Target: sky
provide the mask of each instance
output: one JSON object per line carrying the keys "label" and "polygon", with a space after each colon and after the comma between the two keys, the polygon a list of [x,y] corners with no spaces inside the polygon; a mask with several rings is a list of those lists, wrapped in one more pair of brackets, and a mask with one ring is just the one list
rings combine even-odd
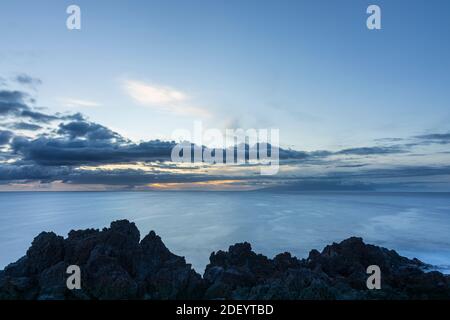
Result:
{"label": "sky", "polygon": [[[300,189],[348,189],[349,185],[364,189],[448,190],[450,95],[448,88],[450,81],[450,3],[444,0],[424,1],[289,1],[219,0],[157,1],[18,1],[3,1],[0,5],[0,116],[0,190],[78,190],[206,188],[211,189],[278,187]],[[177,166],[167,160],[173,134],[178,129],[192,130],[195,121],[201,121],[205,128],[280,129],[281,172],[273,177],[260,177],[253,166]],[[367,8],[371,3],[381,7],[382,30],[369,30],[366,26]],[[68,30],[66,9],[71,3],[81,7],[81,30]]]}

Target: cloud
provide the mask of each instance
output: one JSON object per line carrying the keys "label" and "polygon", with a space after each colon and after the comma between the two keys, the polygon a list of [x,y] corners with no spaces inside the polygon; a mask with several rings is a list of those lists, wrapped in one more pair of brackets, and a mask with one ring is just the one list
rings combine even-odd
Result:
{"label": "cloud", "polygon": [[49,115],[36,111],[32,110],[27,104],[28,100],[32,102],[35,101],[25,93],[21,91],[0,90],[0,116],[5,116],[9,115],[12,116],[29,118],[41,122],[47,122],[58,119],[58,117],[53,115]]}
{"label": "cloud", "polygon": [[29,118],[35,121],[40,122],[47,123],[56,120],[60,119],[59,117],[54,115],[50,115],[40,112],[29,110],[23,110],[20,112],[20,116]]}
{"label": "cloud", "polygon": [[375,146],[377,147],[367,147],[351,148],[342,150],[335,153],[335,154],[340,155],[358,155],[362,156],[367,155],[382,155],[389,154],[402,153],[406,151],[399,146],[387,146],[381,147]]}
{"label": "cloud", "polygon": [[101,104],[97,102],[88,100],[75,99],[69,98],[63,98],[65,99],[60,99],[60,100],[63,105],[64,106],[69,108],[84,107],[96,107],[101,106]]}
{"label": "cloud", "polygon": [[25,130],[34,131],[42,129],[43,127],[39,125],[25,122],[18,122],[20,123],[15,123],[7,125],[9,128],[19,130]]}
{"label": "cloud", "polygon": [[280,160],[295,160],[303,162],[315,163],[319,164],[329,157],[335,155],[350,155],[357,156],[384,155],[402,153],[407,152],[403,146],[396,145],[394,146],[383,146],[350,148],[345,149],[337,151],[319,150],[310,152],[279,148],[279,154]]}
{"label": "cloud", "polygon": [[24,101],[28,96],[29,95],[21,91],[15,90],[0,90],[0,102],[7,103],[15,103],[20,104],[18,103],[23,103]]}
{"label": "cloud", "polygon": [[190,174],[158,173],[154,172],[150,173],[137,170],[117,170],[113,171],[99,170],[89,171],[73,172],[65,177],[65,181],[69,183],[80,184],[95,184],[118,185],[127,185],[132,186],[145,185],[157,183],[168,183],[191,182],[206,182],[212,180],[226,180],[226,177],[222,176],[208,176],[197,174]]}
{"label": "cloud", "polygon": [[[437,176],[445,176],[450,175],[450,166],[435,166],[427,165],[417,166],[413,166],[399,165],[401,166],[386,168],[361,170],[349,173],[336,173],[335,176],[344,176],[349,177],[370,179],[393,178],[409,178],[414,177]],[[445,179],[448,181],[448,178]]]}
{"label": "cloud", "polygon": [[79,113],[66,115],[56,114],[48,114],[38,111],[30,105],[34,104],[34,99],[29,96],[26,92],[15,90],[0,90],[0,117],[11,117],[16,121],[21,118],[27,118],[36,122],[45,123],[60,120],[75,120],[85,118]]}
{"label": "cloud", "polygon": [[166,86],[162,86],[150,84],[134,80],[127,80],[123,82],[123,87],[126,93],[137,103],[144,106],[150,107],[156,110],[171,113],[178,115],[184,115],[211,116],[208,110],[190,105],[190,97],[185,93],[179,90]]}
{"label": "cloud", "polygon": [[47,166],[36,164],[16,163],[18,164],[6,164],[0,165],[0,184],[4,184],[10,182],[37,182],[46,183],[58,181],[69,184],[90,185],[96,184],[113,186],[118,185],[131,189],[135,186],[140,186],[157,183],[202,182],[206,182],[212,180],[226,180],[225,176],[216,176],[187,173],[182,175],[173,173],[156,171],[148,172],[141,170],[128,169],[106,170],[99,169],[95,170],[85,170],[67,166]]}
{"label": "cloud", "polygon": [[187,100],[188,96],[184,93],[175,89],[168,87],[151,85],[136,81],[131,80],[127,80],[124,85],[126,90],[133,99],[140,103],[145,104],[153,104],[157,105],[160,104],[164,105],[182,102]]}
{"label": "cloud", "polygon": [[0,146],[6,145],[7,143],[8,145],[13,136],[13,133],[10,131],[6,131],[0,130]]}
{"label": "cloud", "polygon": [[89,165],[112,163],[158,160],[169,160],[173,146],[173,142],[162,142],[158,140],[135,144],[126,139],[119,134],[102,125],[89,121],[80,113],[64,115],[58,114],[48,114],[36,111],[29,103],[34,101],[24,91],[0,90],[0,117],[4,117],[4,126],[18,130],[30,130],[43,129],[39,124],[23,122],[21,118],[28,118],[38,123],[43,123],[59,121],[57,129],[41,133],[33,138],[15,135],[10,131],[1,131],[0,141],[2,145],[10,144],[11,153],[2,150],[1,159],[14,159],[32,164],[47,166],[66,166]]}
{"label": "cloud", "polygon": [[115,139],[118,141],[125,141],[118,133],[114,132],[107,128],[99,124],[86,121],[75,121],[68,123],[62,123],[59,125],[58,134],[69,136],[70,139],[83,138],[93,141],[98,140],[108,140]]}
{"label": "cloud", "polygon": [[446,133],[442,134],[438,133],[432,133],[434,134],[430,134],[415,136],[415,138],[423,140],[424,142],[428,142],[444,144],[450,143],[450,133]]}
{"label": "cloud", "polygon": [[42,82],[40,79],[33,77],[30,76],[26,74],[20,74],[16,76],[14,80],[19,83],[23,85],[26,85],[31,87],[34,88],[43,83]]}
{"label": "cloud", "polygon": [[33,140],[22,137],[15,137],[11,143],[11,146],[15,153],[21,157],[24,161],[31,161],[39,165],[54,166],[70,166],[93,165],[121,163],[130,163],[140,161],[166,161],[170,160],[171,151],[175,143],[156,141],[151,141],[138,144],[131,143],[125,144],[115,141],[100,139],[97,136],[91,140],[92,136],[86,134],[83,139],[78,139],[55,137],[46,137],[42,136]]}
{"label": "cloud", "polygon": [[33,164],[2,164],[0,167],[0,181],[16,181],[20,180],[33,181],[39,180],[40,181],[54,181],[62,178],[67,176],[72,170],[70,168],[62,167],[49,167],[41,166]]}

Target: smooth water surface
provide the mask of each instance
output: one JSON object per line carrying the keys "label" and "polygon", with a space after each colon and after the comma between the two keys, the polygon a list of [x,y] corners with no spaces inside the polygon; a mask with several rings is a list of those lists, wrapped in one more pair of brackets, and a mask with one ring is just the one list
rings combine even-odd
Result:
{"label": "smooth water surface", "polygon": [[202,273],[212,251],[223,249],[236,242],[249,241],[255,251],[270,256],[287,251],[301,258],[306,257],[309,251],[314,248],[321,250],[325,245],[353,236],[362,236],[365,241],[397,250],[402,255],[419,258],[425,262],[441,266],[443,271],[450,263],[450,194],[442,193],[273,193],[261,192],[68,192],[54,193],[50,192],[0,193],[0,269],[24,255],[34,237],[42,231],[52,231],[65,236],[72,229],[106,227],[112,220],[127,219],[136,223],[143,237],[151,230],[155,230],[162,238],[167,247],[176,254],[185,256],[198,272]]}

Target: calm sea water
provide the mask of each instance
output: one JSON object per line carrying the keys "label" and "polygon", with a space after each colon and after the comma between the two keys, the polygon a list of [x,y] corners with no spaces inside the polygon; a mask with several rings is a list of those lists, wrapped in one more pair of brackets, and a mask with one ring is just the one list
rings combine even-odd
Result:
{"label": "calm sea water", "polygon": [[65,236],[72,229],[106,227],[114,219],[128,219],[136,223],[143,237],[151,230],[155,230],[170,250],[176,254],[184,256],[202,274],[211,252],[226,248],[235,242],[249,241],[255,251],[271,257],[280,252],[289,251],[299,257],[306,257],[309,251],[314,248],[321,250],[324,246],[334,241],[340,241],[350,236],[362,236],[365,241],[397,250],[400,254],[410,257],[416,257],[428,263],[440,266],[444,272],[450,264],[450,194],[440,193],[284,193],[250,192],[111,192],[100,193],[69,192],[65,193],[0,193],[0,269],[24,255],[34,237],[41,231],[52,231]]}

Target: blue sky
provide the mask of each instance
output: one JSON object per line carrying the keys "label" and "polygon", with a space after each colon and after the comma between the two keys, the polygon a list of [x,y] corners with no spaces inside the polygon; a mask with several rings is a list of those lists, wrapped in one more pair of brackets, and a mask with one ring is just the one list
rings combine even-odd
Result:
{"label": "blue sky", "polygon": [[[41,85],[28,89],[36,100],[36,107],[45,107],[46,113],[65,112],[82,112],[91,122],[99,123],[136,142],[159,138],[168,141],[173,131],[182,128],[191,129],[195,120],[202,120],[206,126],[216,128],[280,128],[281,147],[305,151],[326,150],[333,152],[351,148],[379,146],[382,138],[408,139],[429,134],[444,134],[449,132],[450,114],[448,85],[450,81],[450,24],[448,19],[450,5],[448,1],[215,1],[18,1],[2,1],[0,8],[0,75],[11,89],[16,85],[8,79],[22,73],[40,79]],[[80,5],[82,14],[82,31],[66,30],[66,7],[71,4]],[[369,4],[378,4],[382,11],[382,30],[371,31],[366,28],[366,9]],[[431,151],[445,152],[445,144],[437,144],[439,148],[425,150],[429,158],[419,164],[441,165],[448,159],[430,155]],[[398,160],[390,158],[386,162],[393,163]]]}

